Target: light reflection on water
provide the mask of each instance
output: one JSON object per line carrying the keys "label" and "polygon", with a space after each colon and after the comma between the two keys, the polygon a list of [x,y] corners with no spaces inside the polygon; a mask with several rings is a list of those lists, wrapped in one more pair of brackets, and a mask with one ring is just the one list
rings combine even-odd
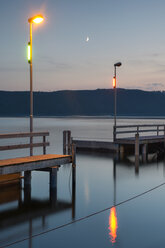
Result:
{"label": "light reflection on water", "polygon": [[[165,181],[165,165],[164,161],[157,161],[152,159],[144,164],[140,164],[136,167],[131,157],[126,160],[120,161],[114,159],[112,155],[105,153],[79,152],[77,155],[77,179],[75,195],[72,194],[71,179],[71,165],[63,166],[59,169],[57,187],[56,198],[50,198],[49,183],[49,178],[48,173],[42,172],[32,172],[32,187],[30,204],[26,206],[24,201],[25,193],[23,187],[16,191],[16,195],[9,190],[10,194],[5,193],[6,197],[14,200],[0,205],[0,246],[25,238],[67,223],[114,205],[129,198],[145,191]],[[125,242],[123,237],[126,231],[122,228],[118,227],[120,222],[120,227],[124,221],[129,221],[128,217],[130,213],[127,208],[118,207],[110,209],[113,211],[105,213],[105,218],[93,217],[89,222],[82,222],[78,224],[69,226],[67,229],[61,229],[57,235],[53,232],[42,237],[39,237],[14,246],[15,247],[39,247],[54,247],[55,241],[57,247],[95,247],[110,247],[117,244],[120,239],[120,247],[136,247],[133,241],[129,241],[131,245]],[[113,120],[107,119],[72,119],[40,118],[34,120],[35,131],[50,131],[50,136],[49,140],[51,145],[48,149],[48,153],[62,153],[62,134],[63,130],[70,129],[74,137],[87,137],[91,138],[96,137],[104,138],[111,137],[112,131]],[[26,118],[0,118],[0,133],[13,132],[24,132],[29,130],[29,120]],[[120,120],[120,124],[149,123],[164,123],[164,120]],[[25,149],[16,153],[12,151],[8,153],[2,153],[1,158],[17,156],[25,156],[29,154]],[[135,203],[133,210],[132,221],[137,222],[136,213],[139,209]],[[137,230],[132,228],[131,231],[133,237]],[[35,153],[40,154],[43,150],[36,149]],[[14,222],[14,215],[17,220],[25,220],[21,222]],[[81,239],[79,233],[83,233],[84,239]],[[145,218],[141,210],[141,218]],[[154,209],[147,211],[153,213]],[[2,189],[0,191],[0,197],[2,202],[1,194]],[[91,235],[94,230],[96,235]],[[110,225],[107,227],[108,220]],[[146,202],[144,206],[148,207]],[[10,198],[11,193],[14,195]],[[7,224],[2,225],[6,221]],[[138,247],[146,247],[142,245]]]}
{"label": "light reflection on water", "polygon": [[116,209],[117,208],[113,207],[110,209],[109,222],[109,231],[111,232],[109,232],[111,243],[112,241],[112,244],[116,242],[117,234],[118,225],[117,216]]}

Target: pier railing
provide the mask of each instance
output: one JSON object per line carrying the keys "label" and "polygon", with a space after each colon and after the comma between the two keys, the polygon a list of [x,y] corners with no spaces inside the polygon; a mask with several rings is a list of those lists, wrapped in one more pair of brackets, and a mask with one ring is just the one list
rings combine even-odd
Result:
{"label": "pier railing", "polygon": [[127,137],[134,136],[134,138],[136,134],[140,135],[140,133],[148,133],[148,135],[156,136],[160,136],[161,135],[165,136],[165,125],[163,124],[145,124],[143,125],[122,125],[114,126],[113,129],[113,140],[116,141],[114,140],[124,137],[127,133]]}
{"label": "pier railing", "polygon": [[[32,133],[16,133],[4,134],[0,134],[0,140],[3,139],[8,139],[29,138],[40,137],[42,138],[42,142],[32,142],[26,143],[16,144],[6,145],[4,146],[0,145],[0,151],[10,150],[21,149],[29,148],[32,149],[34,147],[43,147],[43,154],[46,154],[46,147],[49,146],[49,142],[46,141],[46,136],[49,136],[49,132],[34,132]],[[33,139],[31,140],[33,141]],[[16,142],[18,142],[17,140]]]}

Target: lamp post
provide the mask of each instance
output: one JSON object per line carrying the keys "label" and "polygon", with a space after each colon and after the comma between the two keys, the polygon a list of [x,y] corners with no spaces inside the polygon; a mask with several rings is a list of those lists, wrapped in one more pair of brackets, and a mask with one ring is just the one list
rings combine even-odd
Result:
{"label": "lamp post", "polygon": [[114,126],[116,129],[116,110],[117,108],[116,109],[117,105],[116,107],[117,103],[117,96],[116,92],[117,94],[116,89],[116,67],[119,67],[123,64],[120,62],[116,63],[114,65],[114,74],[113,81],[114,95]]}
{"label": "lamp post", "polygon": [[[28,19],[28,20],[30,27],[30,42],[28,42],[28,61],[30,65],[30,133],[34,132],[33,131],[33,85],[32,68],[32,25],[33,23],[37,24],[41,23],[44,19],[42,15],[38,15],[34,16]],[[32,146],[33,138],[31,135],[30,140],[30,156],[34,155],[33,154],[33,148]]]}

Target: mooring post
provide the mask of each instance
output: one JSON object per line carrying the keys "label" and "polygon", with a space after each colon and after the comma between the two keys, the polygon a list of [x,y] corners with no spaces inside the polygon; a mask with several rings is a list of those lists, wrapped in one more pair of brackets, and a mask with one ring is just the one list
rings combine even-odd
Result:
{"label": "mooring post", "polygon": [[71,131],[70,130],[67,130],[63,131],[63,154],[71,154]]}

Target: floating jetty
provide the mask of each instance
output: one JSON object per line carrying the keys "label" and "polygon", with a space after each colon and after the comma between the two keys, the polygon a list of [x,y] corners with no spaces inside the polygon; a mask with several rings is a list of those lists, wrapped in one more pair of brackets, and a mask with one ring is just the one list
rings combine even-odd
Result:
{"label": "floating jetty", "polygon": [[165,149],[165,125],[159,124],[150,124],[148,125],[124,125],[114,126],[113,131],[113,137],[111,141],[89,140],[84,140],[72,137],[72,141],[76,146],[76,150],[93,150],[100,151],[117,152],[121,157],[126,155],[132,153],[136,156],[142,155],[144,161],[149,153],[158,152],[164,153]]}

